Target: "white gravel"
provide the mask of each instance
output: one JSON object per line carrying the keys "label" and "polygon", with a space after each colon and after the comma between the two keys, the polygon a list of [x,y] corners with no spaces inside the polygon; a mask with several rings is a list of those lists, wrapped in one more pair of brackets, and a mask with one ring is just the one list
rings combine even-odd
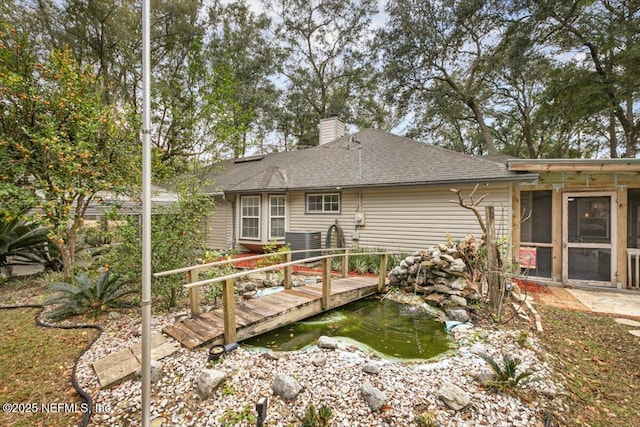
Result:
{"label": "white gravel", "polygon": [[[551,368],[536,338],[529,334],[525,346],[519,345],[519,332],[511,330],[482,330],[478,328],[457,328],[452,331],[452,339],[458,347],[436,360],[416,362],[382,361],[382,371],[376,375],[366,374],[362,368],[374,358],[353,347],[336,350],[320,349],[314,346],[305,350],[275,354],[250,351],[241,347],[224,356],[213,366],[208,361],[208,349],[190,350],[181,347],[176,353],[162,360],[162,377],[152,387],[151,419],[164,418],[163,426],[217,426],[228,425],[255,426],[256,422],[243,419],[243,414],[255,416],[254,405],[261,396],[268,396],[269,402],[265,426],[296,426],[310,401],[317,407],[328,405],[332,411],[331,426],[401,426],[418,425],[413,420],[421,414],[430,413],[443,426],[542,426],[554,400],[562,391],[562,387],[553,381]],[[90,426],[140,425],[141,392],[140,381],[134,378],[109,389],[100,390],[91,362],[139,341],[140,318],[135,312],[110,322],[102,336],[80,360],[78,374],[80,385],[88,391],[101,412],[93,413]],[[487,389],[474,379],[477,374],[489,370],[487,363],[473,352],[483,349],[500,362],[504,353],[517,357],[522,361],[518,372],[533,371],[537,380],[525,386],[518,395],[527,399]],[[196,381],[201,369],[212,366],[227,373],[227,382],[206,400],[198,396]],[[451,382],[470,394],[472,403],[461,411],[450,410],[437,396],[437,391],[444,382]],[[293,402],[286,402],[272,395],[271,387],[275,374],[286,374],[298,380],[305,387]],[[381,411],[373,413],[363,400],[360,389],[366,380],[387,394],[388,401]],[[174,320],[172,316],[154,317],[151,330],[157,331]],[[325,366],[317,367],[311,362],[320,355],[327,359]]]}

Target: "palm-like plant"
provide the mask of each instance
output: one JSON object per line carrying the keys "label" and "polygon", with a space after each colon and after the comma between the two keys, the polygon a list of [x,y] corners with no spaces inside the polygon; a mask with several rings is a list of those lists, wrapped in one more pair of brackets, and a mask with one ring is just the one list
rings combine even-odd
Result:
{"label": "palm-like plant", "polygon": [[490,384],[498,388],[503,388],[507,387],[511,389],[516,389],[519,385],[523,385],[535,380],[531,376],[534,372],[527,371],[517,374],[517,369],[521,362],[520,359],[513,357],[508,354],[503,354],[503,367],[500,366],[493,357],[485,353],[480,353],[479,356],[487,362],[496,376],[495,379],[490,382]]}
{"label": "palm-like plant", "polygon": [[84,273],[75,276],[74,283],[58,282],[51,286],[50,291],[55,294],[45,302],[51,305],[55,304],[60,305],[48,314],[50,318],[57,319],[80,314],[96,314],[122,304],[123,297],[137,291],[126,286],[130,282],[117,275],[112,275],[110,271],[103,273],[94,280]]}
{"label": "palm-like plant", "polygon": [[41,257],[46,248],[48,230],[36,224],[27,222],[16,218],[9,221],[0,221],[0,270],[4,270],[10,276],[12,267],[18,265],[28,265],[36,263],[41,263]]}

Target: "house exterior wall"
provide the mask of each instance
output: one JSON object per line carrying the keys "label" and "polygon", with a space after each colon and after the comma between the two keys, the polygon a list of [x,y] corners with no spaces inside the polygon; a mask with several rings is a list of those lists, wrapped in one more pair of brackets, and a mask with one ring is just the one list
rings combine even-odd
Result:
{"label": "house exterior wall", "polygon": [[[345,246],[352,247],[384,248],[390,250],[416,250],[447,241],[447,233],[455,240],[461,240],[471,232],[479,239],[483,233],[474,214],[454,203],[457,199],[450,186],[438,187],[417,186],[413,187],[394,187],[373,189],[337,190],[333,192],[341,195],[341,212],[316,214],[306,212],[306,196],[320,192],[290,192],[287,196],[287,231],[321,231],[323,247],[329,227],[338,221],[345,234]],[[474,196],[474,201],[487,194],[480,206],[480,211],[484,218],[484,206],[494,205],[497,236],[508,236],[511,229],[511,197],[509,184],[497,184],[479,187]],[[238,239],[238,244],[269,243],[266,233],[268,221],[267,201],[269,194],[262,195],[262,212],[261,223],[263,230],[260,241],[245,241]],[[229,216],[214,214],[213,218],[216,223],[210,222],[212,236],[221,236],[213,230],[217,227],[231,227]],[[460,187],[463,195],[467,196],[475,188],[470,185]],[[364,225],[356,227],[356,212],[364,216]],[[224,242],[218,239],[215,247]],[[239,215],[236,211],[237,220],[239,225]]]}
{"label": "house exterior wall", "polygon": [[207,217],[203,225],[206,229],[206,247],[214,249],[227,249],[232,247],[233,213],[233,206],[231,202],[222,198],[216,196],[214,199],[214,209]]}
{"label": "house exterior wall", "polygon": [[[366,216],[366,226],[360,229],[360,246],[385,248],[391,250],[413,250],[422,249],[435,244],[447,242],[447,233],[455,240],[461,240],[471,232],[480,240],[482,232],[475,215],[452,201],[457,201],[457,197],[451,190],[451,187],[414,187],[365,190],[363,194],[363,211]],[[479,206],[484,220],[484,206],[494,205],[495,210],[496,231],[498,236],[508,235],[511,228],[510,221],[510,198],[508,184],[479,187],[473,199],[478,200],[482,195],[488,194]],[[462,196],[466,196],[473,190],[474,186],[460,186]]]}

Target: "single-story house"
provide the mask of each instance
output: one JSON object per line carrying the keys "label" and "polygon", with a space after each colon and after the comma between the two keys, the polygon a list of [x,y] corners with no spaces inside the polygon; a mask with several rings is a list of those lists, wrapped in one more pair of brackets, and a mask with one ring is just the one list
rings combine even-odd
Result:
{"label": "single-story house", "polygon": [[[289,233],[308,232],[320,235],[323,243],[331,226],[338,222],[345,234],[345,246],[411,251],[446,242],[449,238],[460,240],[470,233],[480,237],[482,232],[473,212],[459,206],[453,189],[459,189],[462,195],[469,195],[478,186],[473,198],[476,202],[484,195],[479,205],[482,214],[486,205],[494,206],[498,235],[506,237],[515,261],[524,253],[538,253],[532,273],[546,279],[566,283],[571,279],[594,280],[616,286],[619,281],[626,285],[626,273],[620,273],[627,265],[624,253],[627,247],[637,247],[637,215],[640,186],[640,160],[627,159],[620,161],[554,161],[496,160],[470,156],[379,130],[366,129],[351,135],[344,135],[344,124],[335,117],[320,122],[320,144],[313,148],[230,160],[209,176],[211,184],[204,188],[216,201],[215,211],[206,220],[209,247],[221,249],[256,250],[271,242],[284,243]],[[585,263],[577,264],[578,253],[604,252],[608,251],[611,264],[609,281],[604,270],[597,275],[575,273]],[[586,206],[593,209],[591,227],[608,210],[607,232],[577,233],[586,223],[576,223],[575,211],[583,212]],[[610,239],[609,243],[591,241],[602,234]],[[544,164],[556,166],[565,165],[568,169],[545,168]],[[547,235],[541,235],[543,227],[549,228]],[[596,255],[588,255],[590,266]],[[604,263],[605,254],[597,262]],[[599,164],[601,175],[595,173]],[[534,266],[530,256],[527,264]]]}

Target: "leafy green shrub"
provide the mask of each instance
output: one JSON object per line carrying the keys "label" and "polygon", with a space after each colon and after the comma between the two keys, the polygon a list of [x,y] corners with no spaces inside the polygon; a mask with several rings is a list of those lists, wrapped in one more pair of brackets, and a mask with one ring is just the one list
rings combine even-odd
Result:
{"label": "leafy green shrub", "polygon": [[95,280],[83,273],[76,275],[74,283],[58,282],[50,286],[50,292],[55,294],[45,302],[49,305],[59,305],[47,315],[54,320],[80,314],[96,315],[100,312],[122,305],[124,296],[137,292],[137,290],[126,286],[129,282],[116,274],[107,271],[99,275]]}
{"label": "leafy green shrub", "polygon": [[[185,184],[179,188],[179,200],[159,213],[152,216],[151,232],[152,248],[152,271],[157,272],[170,270],[196,264],[203,252],[204,244],[204,236],[202,231],[201,222],[212,206],[211,199],[205,194]],[[140,220],[136,217],[128,217],[124,223],[115,231],[114,242],[108,254],[102,259],[114,271],[134,281],[141,281],[141,257],[142,249]],[[161,306],[167,309],[177,306],[182,300],[186,300],[186,292],[182,286],[187,280],[181,275],[152,278],[152,294]]]}
{"label": "leafy green shrub", "polygon": [[330,407],[326,405],[321,406],[318,410],[315,406],[311,401],[307,406],[305,411],[305,415],[300,419],[301,423],[301,427],[327,427],[330,425],[329,422],[333,415]]}
{"label": "leafy green shrub", "polygon": [[418,427],[439,427],[440,425],[436,418],[434,414],[430,412],[426,412],[419,415],[414,419],[414,424]]}
{"label": "leafy green shrub", "polygon": [[239,425],[244,425],[251,424],[255,423],[255,417],[252,412],[252,404],[246,404],[241,410],[237,411],[231,408],[227,408],[223,416],[219,417],[218,421],[224,426],[228,425],[232,426]]}
{"label": "leafy green shrub", "polygon": [[266,254],[275,254],[273,255],[261,258],[256,261],[255,266],[257,268],[265,267],[285,262],[285,256],[286,252],[290,251],[290,247],[286,245],[281,247],[275,240],[273,240],[268,244],[263,247],[263,252]]}
{"label": "leafy green shrub", "polygon": [[479,356],[483,358],[489,365],[496,376],[493,380],[489,382],[489,385],[499,389],[503,389],[505,388],[515,390],[519,385],[524,385],[535,380],[530,376],[534,373],[529,371],[519,373],[518,375],[517,369],[521,362],[520,359],[513,357],[508,354],[503,354],[503,363],[504,367],[502,367],[489,355],[485,353],[480,353]]}

